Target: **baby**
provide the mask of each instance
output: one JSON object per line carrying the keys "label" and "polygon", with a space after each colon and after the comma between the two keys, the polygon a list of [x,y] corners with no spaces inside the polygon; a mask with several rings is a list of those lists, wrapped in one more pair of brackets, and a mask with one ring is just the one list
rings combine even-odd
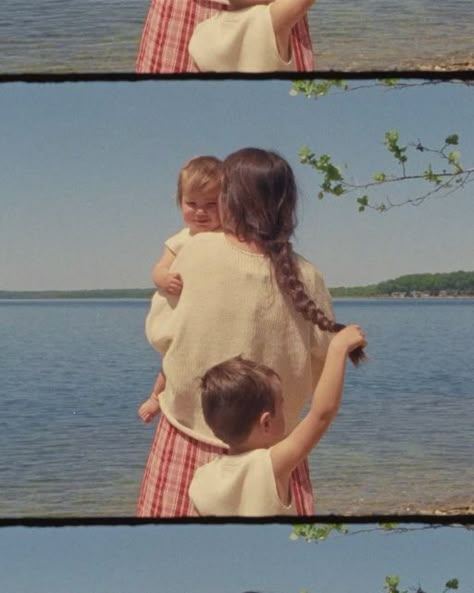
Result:
{"label": "baby", "polygon": [[[178,253],[185,243],[194,235],[198,233],[218,230],[220,226],[217,203],[221,188],[222,162],[214,156],[200,156],[192,159],[183,166],[178,176],[177,203],[181,210],[186,227],[166,241],[163,254],[153,267],[152,276],[155,286],[170,295],[179,295],[184,287],[180,274],[171,272],[171,267]],[[165,386],[165,376],[160,372],[155,381],[151,395],[138,409],[138,415],[146,423],[150,422],[160,411],[159,396]]]}
{"label": "baby", "polygon": [[290,37],[292,29],[300,19],[304,17],[315,0],[230,0],[230,10],[222,11],[197,25],[189,44],[189,52],[200,71],[229,72],[250,72],[295,71],[296,67],[291,51]]}
{"label": "baby", "polygon": [[342,398],[346,360],[352,350],[366,345],[365,335],[358,325],[349,325],[336,334],[330,343],[322,374],[314,392],[310,409],[305,418],[285,437],[284,403],[279,375],[268,367],[239,357],[232,358],[209,369],[201,380],[201,399],[205,419],[215,435],[229,446],[229,455],[223,455],[197,469],[189,490],[190,497],[199,515],[230,516],[251,516],[292,515],[296,514],[291,494],[291,473],[303,461],[325,433],[337,413]]}

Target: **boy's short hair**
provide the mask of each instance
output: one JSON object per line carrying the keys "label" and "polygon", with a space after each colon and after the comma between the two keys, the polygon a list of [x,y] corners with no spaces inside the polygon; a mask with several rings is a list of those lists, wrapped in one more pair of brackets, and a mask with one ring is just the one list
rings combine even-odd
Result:
{"label": "boy's short hair", "polygon": [[221,160],[213,156],[199,156],[191,159],[182,167],[179,173],[176,198],[178,206],[182,207],[183,191],[200,192],[206,193],[215,190],[218,195],[220,192],[222,178],[223,164]]}
{"label": "boy's short hair", "polygon": [[234,446],[243,442],[249,435],[252,429],[262,413],[268,411],[273,415],[275,411],[275,381],[280,379],[278,374],[267,366],[236,356],[210,368],[201,379],[201,400],[204,417],[207,423],[217,437],[227,444]]}

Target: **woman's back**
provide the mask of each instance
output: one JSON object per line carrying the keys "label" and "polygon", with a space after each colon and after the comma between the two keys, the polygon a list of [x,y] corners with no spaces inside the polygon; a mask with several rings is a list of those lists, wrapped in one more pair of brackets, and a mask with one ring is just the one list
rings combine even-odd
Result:
{"label": "woman's back", "polygon": [[[184,288],[179,298],[156,296],[147,320],[147,337],[154,347],[163,353],[163,368],[167,382],[166,389],[160,398],[162,410],[170,422],[184,432],[201,440],[214,444],[220,444],[207,426],[202,415],[199,397],[198,380],[209,367],[238,354],[275,369],[281,377],[285,402],[285,416],[289,429],[295,424],[306,400],[317,381],[330,337],[296,312],[292,304],[277,287],[269,259],[263,255],[242,250],[230,242],[224,233],[201,233],[193,238],[182,250],[174,262],[173,271],[179,272],[183,278]],[[320,276],[313,266],[297,255],[298,267],[309,294],[331,318],[332,312],[329,295]]]}

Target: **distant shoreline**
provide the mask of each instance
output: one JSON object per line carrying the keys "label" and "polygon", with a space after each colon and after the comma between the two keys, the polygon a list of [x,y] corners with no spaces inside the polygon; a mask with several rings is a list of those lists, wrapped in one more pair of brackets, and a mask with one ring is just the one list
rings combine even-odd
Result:
{"label": "distant shoreline", "polygon": [[[401,300],[474,298],[474,272],[459,271],[444,273],[422,273],[406,275],[393,279],[365,286],[341,287],[328,288],[333,299],[390,299]],[[151,299],[156,289],[152,288],[114,289],[49,290],[35,291],[24,291],[0,290],[0,300],[69,299]]]}
{"label": "distant shoreline", "polygon": [[[129,295],[125,294],[119,295],[96,294],[79,296],[65,291],[64,293],[52,295],[48,293],[43,294],[39,293],[13,293],[10,295],[5,292],[0,293],[0,302],[5,301],[74,301],[100,301],[115,300],[113,301],[139,300],[150,301],[154,291],[151,291],[149,295]],[[474,300],[474,294],[459,295],[453,296],[432,296],[428,295],[420,296],[394,296],[389,294],[385,294],[366,296],[344,296],[331,294],[333,301],[346,301],[350,300],[367,301],[383,300],[398,301],[435,301],[458,300]]]}

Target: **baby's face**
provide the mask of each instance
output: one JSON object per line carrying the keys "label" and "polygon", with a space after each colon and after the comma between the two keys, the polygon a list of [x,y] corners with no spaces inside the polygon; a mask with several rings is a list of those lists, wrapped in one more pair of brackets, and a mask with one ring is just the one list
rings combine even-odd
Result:
{"label": "baby's face", "polygon": [[220,228],[220,223],[218,211],[218,196],[215,191],[203,192],[188,192],[184,191],[181,205],[184,223],[190,230],[191,234],[197,234],[195,233],[214,231]]}

